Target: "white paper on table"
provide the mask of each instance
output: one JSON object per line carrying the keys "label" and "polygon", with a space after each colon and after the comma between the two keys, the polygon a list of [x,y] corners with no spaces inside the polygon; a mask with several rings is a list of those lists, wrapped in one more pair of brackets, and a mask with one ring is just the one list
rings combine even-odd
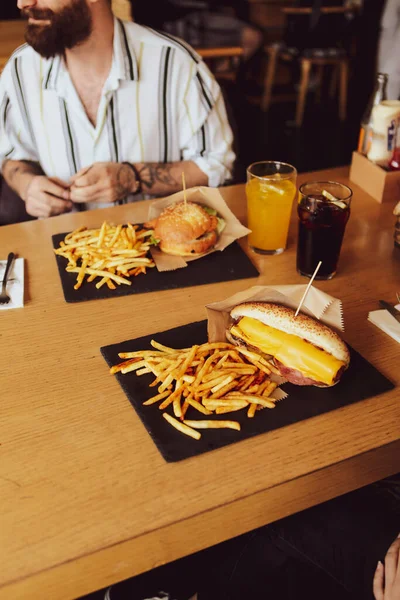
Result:
{"label": "white paper on table", "polygon": [[[6,287],[6,291],[11,300],[8,304],[0,304],[0,310],[4,310],[16,308],[20,308],[24,306],[24,258],[16,258],[13,263]],[[3,281],[7,260],[0,260],[0,282]]]}
{"label": "white paper on table", "polygon": [[[387,310],[383,309],[381,310],[371,311],[368,315],[368,320],[400,344],[400,322],[397,321],[394,316],[390,314]],[[400,304],[399,304],[394,307],[399,311],[400,316]]]}

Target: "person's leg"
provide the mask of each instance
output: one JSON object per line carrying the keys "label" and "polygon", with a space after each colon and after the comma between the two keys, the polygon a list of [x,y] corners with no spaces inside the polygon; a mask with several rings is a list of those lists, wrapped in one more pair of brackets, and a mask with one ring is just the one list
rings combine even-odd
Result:
{"label": "person's leg", "polygon": [[372,598],[372,581],[377,562],[384,557],[387,548],[400,529],[400,484],[398,497],[392,493],[398,482],[391,486],[386,480],[330,501],[287,518],[272,525],[267,531],[269,537],[272,531],[276,535],[275,542],[281,550],[293,556],[298,556],[316,566],[355,597],[365,600]]}
{"label": "person's leg", "polygon": [[0,225],[7,225],[37,219],[29,215],[26,211],[25,204],[22,200],[7,184],[0,175]]}

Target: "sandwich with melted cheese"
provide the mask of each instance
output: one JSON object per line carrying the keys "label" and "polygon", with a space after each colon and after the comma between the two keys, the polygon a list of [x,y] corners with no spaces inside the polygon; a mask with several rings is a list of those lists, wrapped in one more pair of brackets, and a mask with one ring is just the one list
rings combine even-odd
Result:
{"label": "sandwich with melted cheese", "polygon": [[145,227],[154,229],[153,236],[161,251],[171,255],[186,256],[199,256],[213,249],[225,225],[225,221],[219,217],[214,209],[194,202],[179,202],[169,206],[161,213],[159,217],[145,224]]}
{"label": "sandwich with melted cheese", "polygon": [[300,314],[295,318],[295,311],[290,308],[273,303],[259,302],[247,302],[234,307],[230,314],[232,322],[227,332],[227,339],[237,345],[245,346],[269,358],[278,370],[280,375],[290,382],[297,385],[313,385],[321,387],[329,387],[338,383],[344,371],[348,368],[350,360],[349,350],[338,334],[322,323],[304,314]]}

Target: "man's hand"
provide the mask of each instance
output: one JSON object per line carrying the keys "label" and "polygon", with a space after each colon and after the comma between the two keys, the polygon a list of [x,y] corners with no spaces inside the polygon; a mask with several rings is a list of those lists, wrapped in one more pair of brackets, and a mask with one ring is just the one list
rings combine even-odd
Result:
{"label": "man's hand", "polygon": [[88,202],[107,203],[118,201],[135,192],[137,188],[137,183],[135,175],[132,169],[126,164],[107,162],[102,163],[96,163],[89,168],[82,169],[71,179],[70,198],[73,202],[82,203]]}
{"label": "man's hand", "polygon": [[385,558],[385,565],[379,562],[374,576],[373,585],[373,591],[376,600],[400,600],[400,533],[399,535],[389,548]]}
{"label": "man's hand", "polygon": [[72,205],[69,199],[69,192],[67,184],[56,179],[52,179],[45,176],[33,176],[26,189],[23,195],[23,199],[25,202],[27,211],[31,216],[44,218],[60,214],[71,211]]}

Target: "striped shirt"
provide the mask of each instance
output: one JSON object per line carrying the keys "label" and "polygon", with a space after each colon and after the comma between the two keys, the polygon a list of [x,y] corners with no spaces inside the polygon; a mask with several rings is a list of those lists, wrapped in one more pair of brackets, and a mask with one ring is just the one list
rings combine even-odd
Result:
{"label": "striped shirt", "polygon": [[[178,39],[136,24],[115,19],[112,68],[104,85],[95,127],[89,120],[72,82],[63,58],[59,56],[46,60],[26,44],[16,50],[5,67],[0,80],[0,165],[5,159],[37,161],[48,177],[56,177],[67,182],[78,170],[97,162],[157,162],[162,163],[185,160],[193,161],[208,177],[210,187],[219,186],[229,179],[234,159],[232,148],[232,133],[228,122],[223,98],[220,88],[205,64],[189,45]],[[100,206],[92,204],[88,209]]]}

